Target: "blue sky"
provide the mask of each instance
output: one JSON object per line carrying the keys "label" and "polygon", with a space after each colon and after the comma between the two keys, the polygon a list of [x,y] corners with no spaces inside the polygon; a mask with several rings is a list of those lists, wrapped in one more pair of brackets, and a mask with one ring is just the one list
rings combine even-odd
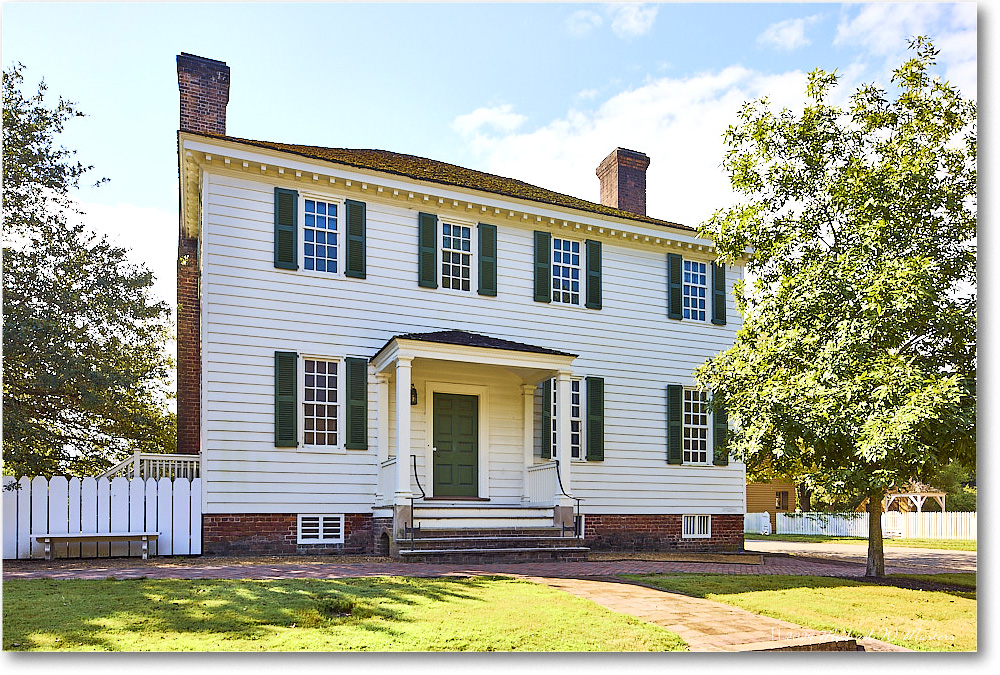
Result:
{"label": "blue sky", "polygon": [[172,303],[177,201],[176,129],[178,113],[175,56],[182,51],[226,61],[233,71],[227,132],[241,137],[341,147],[371,147],[421,155],[520,179],[594,201],[599,198],[595,167],[616,145],[643,151],[650,155],[648,214],[694,226],[732,198],[719,166],[723,151],[721,136],[743,101],[767,95],[779,106],[801,103],[805,73],[817,66],[842,73],[844,97],[861,81],[882,80],[904,58],[907,35],[930,34],[942,50],[941,71],[969,96],[976,97],[977,35],[976,3],[852,4],[566,4],[4,3],[1,51],[4,67],[23,62],[29,87],[44,76],[52,91],[78,103],[89,117],[72,121],[61,141],[110,183],[78,194],[91,224],[130,248],[158,274],[157,292]]}

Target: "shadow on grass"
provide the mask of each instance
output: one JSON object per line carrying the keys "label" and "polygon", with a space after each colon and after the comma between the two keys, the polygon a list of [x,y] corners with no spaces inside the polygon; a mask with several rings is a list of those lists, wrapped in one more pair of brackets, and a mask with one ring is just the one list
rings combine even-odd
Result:
{"label": "shadow on grass", "polygon": [[[642,575],[630,574],[620,575],[622,579],[696,598],[706,599],[711,595],[722,595],[745,592],[762,591],[773,591],[804,588],[812,589],[845,587],[870,588],[874,585],[893,586],[896,579],[927,580],[927,589],[963,598],[975,600],[976,596],[974,575],[951,575],[947,581],[935,582],[930,577],[939,575],[891,575],[882,582],[867,581],[860,579],[847,579],[839,577],[784,575],[735,575],[683,574],[650,574]],[[970,591],[967,576],[973,576]],[[898,587],[919,590],[911,586],[901,585]]]}
{"label": "shadow on grass", "polygon": [[101,650],[115,650],[120,647],[112,640],[101,636],[105,631],[124,632],[145,631],[218,636],[218,649],[224,650],[227,639],[261,640],[276,628],[316,628],[333,631],[357,629],[391,635],[399,634],[391,625],[410,621],[408,607],[462,600],[481,601],[476,590],[503,577],[421,579],[395,577],[324,580],[225,581],[143,580],[36,580],[4,596],[4,650],[13,650],[88,647]]}

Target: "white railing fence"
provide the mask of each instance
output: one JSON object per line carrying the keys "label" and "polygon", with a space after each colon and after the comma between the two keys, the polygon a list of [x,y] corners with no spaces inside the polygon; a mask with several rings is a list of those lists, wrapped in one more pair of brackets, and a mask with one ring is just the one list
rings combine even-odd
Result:
{"label": "white railing fence", "polygon": [[557,488],[556,462],[546,462],[548,463],[534,465],[527,468],[527,495],[529,504],[549,506],[555,504]]}
{"label": "white railing fence", "polygon": [[[883,536],[893,535],[908,538],[977,540],[977,514],[961,512],[889,512],[882,515]],[[868,537],[868,513],[846,514],[833,514],[814,512],[801,513],[777,513],[775,534],[794,534],[863,537]],[[760,534],[764,514],[745,514],[745,533]]]}
{"label": "white railing fence", "polygon": [[379,468],[377,489],[377,493],[381,498],[379,505],[392,505],[394,502],[394,497],[396,489],[396,457],[392,457],[382,462]]}
{"label": "white railing fence", "polygon": [[101,474],[100,478],[110,478],[121,476],[130,479],[140,478],[145,479],[152,478],[157,479],[165,477],[174,479],[183,478],[190,480],[200,477],[200,455],[180,454],[146,453],[136,452],[131,456]]}
{"label": "white railing fence", "polygon": [[746,513],[744,516],[744,532],[750,534],[760,534],[766,532],[771,533],[769,513]]}
{"label": "white railing fence", "polygon": [[[42,558],[45,550],[31,539],[32,534],[50,533],[155,531],[160,533],[158,540],[150,545],[150,552],[160,555],[201,554],[201,478],[190,480],[166,478],[139,480],[67,477],[59,476],[15,479],[6,475],[3,479],[3,559]],[[141,555],[141,544],[137,542],[69,543],[52,544],[55,557],[99,557]],[[9,483],[19,483],[19,489],[7,489]]]}

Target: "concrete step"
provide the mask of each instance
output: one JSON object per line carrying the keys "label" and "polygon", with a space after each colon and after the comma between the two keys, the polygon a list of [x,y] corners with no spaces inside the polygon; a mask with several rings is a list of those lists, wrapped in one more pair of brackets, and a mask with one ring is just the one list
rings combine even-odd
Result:
{"label": "concrete step", "polygon": [[[425,536],[426,533],[419,533],[412,542],[415,548],[436,550],[451,549],[488,549],[513,548],[538,548],[571,547],[576,546],[580,543],[575,538],[559,536],[526,536],[518,535],[496,536]],[[396,541],[400,550],[408,548],[411,543],[410,539],[403,538]]]}
{"label": "concrete step", "polygon": [[586,560],[588,547],[539,547],[489,548],[416,549],[414,550],[404,549],[399,550],[400,559],[407,562],[472,564],[502,562],[577,562]]}
{"label": "concrete step", "polygon": [[414,523],[421,528],[448,529],[501,529],[524,528],[537,528],[550,527],[554,524],[552,516],[539,518],[510,516],[506,517],[485,517],[481,516],[469,517],[455,515],[432,517],[420,515],[414,515]]}

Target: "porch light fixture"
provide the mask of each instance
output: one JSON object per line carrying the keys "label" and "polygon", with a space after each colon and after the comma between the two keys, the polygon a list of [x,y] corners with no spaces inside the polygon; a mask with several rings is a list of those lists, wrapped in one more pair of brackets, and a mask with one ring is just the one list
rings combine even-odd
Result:
{"label": "porch light fixture", "polygon": [[410,402],[411,406],[415,406],[418,404],[417,393],[415,386],[411,384],[410,398]]}

